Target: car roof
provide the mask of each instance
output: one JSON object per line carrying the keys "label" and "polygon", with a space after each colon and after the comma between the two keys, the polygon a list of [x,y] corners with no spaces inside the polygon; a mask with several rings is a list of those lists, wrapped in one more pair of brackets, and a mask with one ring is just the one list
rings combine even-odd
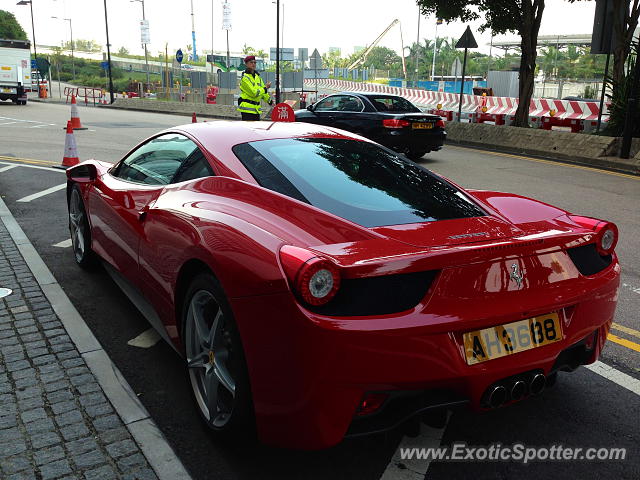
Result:
{"label": "car roof", "polygon": [[393,94],[386,93],[380,92],[369,92],[349,91],[343,91],[345,92],[341,92],[334,94],[329,95],[329,96],[339,94],[346,94],[359,96],[368,98],[371,97],[400,97],[401,99],[401,96]]}

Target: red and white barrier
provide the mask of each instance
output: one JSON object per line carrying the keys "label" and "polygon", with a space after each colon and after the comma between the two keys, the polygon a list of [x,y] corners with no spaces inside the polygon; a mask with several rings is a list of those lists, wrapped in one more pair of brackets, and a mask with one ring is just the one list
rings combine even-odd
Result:
{"label": "red and white barrier", "polygon": [[[588,132],[595,129],[600,106],[595,102],[583,102],[548,99],[531,99],[529,113],[530,121],[535,127],[549,129],[555,126],[568,127],[574,132],[584,131]],[[317,81],[319,87],[329,90],[363,92],[399,95],[430,112],[450,120],[457,114],[460,94],[408,88],[393,87],[379,84],[355,82],[333,79],[323,79]],[[513,121],[518,105],[518,99],[510,97],[486,97],[464,94],[462,100],[463,118],[472,118],[479,123],[490,122],[498,125],[509,124]],[[605,108],[602,119],[603,123],[608,121],[608,113]],[[309,86],[315,85],[316,80],[305,80]]]}

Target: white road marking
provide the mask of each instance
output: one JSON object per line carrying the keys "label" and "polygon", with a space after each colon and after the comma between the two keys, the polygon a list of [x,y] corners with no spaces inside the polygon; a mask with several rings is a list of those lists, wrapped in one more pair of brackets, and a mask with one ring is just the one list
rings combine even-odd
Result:
{"label": "white road marking", "polygon": [[19,122],[13,121],[9,122],[0,123],[0,125],[6,125],[18,123]]}
{"label": "white road marking", "polygon": [[450,417],[450,412],[447,412],[447,420],[444,427],[440,429],[429,427],[421,423],[420,426],[420,433],[417,437],[413,438],[405,436],[400,443],[393,457],[379,480],[420,480],[424,479],[432,459],[401,459],[401,450],[415,448],[424,449],[435,448],[439,447]]}
{"label": "white road marking", "polygon": [[63,189],[67,187],[67,183],[56,186],[50,188],[22,198],[16,201],[24,203],[31,201]]}
{"label": "white road marking", "polygon": [[131,340],[127,342],[128,345],[140,348],[149,348],[154,346],[161,338],[154,328],[150,328],[139,335]]}
{"label": "white road marking", "polygon": [[53,247],[66,248],[70,247],[72,244],[72,240],[70,239],[68,239],[53,245]]}
{"label": "white road marking", "polygon": [[640,380],[634,378],[600,361],[597,361],[593,364],[589,365],[585,365],[586,368],[597,374],[638,395],[640,395]]}
{"label": "white road marking", "polygon": [[10,165],[0,168],[0,173],[10,170],[17,167],[19,165]]}
{"label": "white road marking", "polygon": [[640,295],[640,288],[632,286],[632,285],[625,283],[623,283],[622,286],[627,289],[635,293]]}
{"label": "white road marking", "polygon": [[1,161],[0,162],[1,165],[9,165],[22,167],[27,168],[39,169],[44,170],[52,171],[61,173],[65,173],[65,169],[59,169],[51,167],[38,166],[34,165],[23,164],[15,165],[17,164]]}

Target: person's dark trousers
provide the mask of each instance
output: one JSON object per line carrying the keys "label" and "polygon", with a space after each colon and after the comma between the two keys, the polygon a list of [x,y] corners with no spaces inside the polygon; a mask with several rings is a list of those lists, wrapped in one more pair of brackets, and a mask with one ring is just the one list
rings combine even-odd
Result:
{"label": "person's dark trousers", "polygon": [[245,121],[259,121],[260,119],[260,115],[256,113],[251,113],[241,112],[242,120]]}

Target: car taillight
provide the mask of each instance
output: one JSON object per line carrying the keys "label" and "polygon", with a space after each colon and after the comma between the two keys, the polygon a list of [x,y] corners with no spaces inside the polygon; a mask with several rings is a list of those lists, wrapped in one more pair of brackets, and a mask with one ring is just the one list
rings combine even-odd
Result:
{"label": "car taillight", "polygon": [[410,122],[406,120],[402,119],[384,119],[383,122],[383,126],[386,128],[399,128],[408,127],[410,124]]}
{"label": "car taillight", "polygon": [[617,227],[614,223],[600,220],[588,217],[577,216],[571,215],[570,217],[573,221],[582,226],[596,232],[596,247],[600,255],[605,256],[610,255],[615,248],[618,238],[618,231]]}
{"label": "car taillight", "polygon": [[436,125],[435,123],[436,128],[440,128],[444,129],[445,128],[445,124],[444,120],[440,119],[438,121],[437,119]]}
{"label": "car taillight", "polygon": [[309,305],[317,306],[325,304],[335,296],[339,288],[341,279],[338,267],[331,261],[303,248],[286,245],[280,249],[280,258],[286,274],[295,292]]}

